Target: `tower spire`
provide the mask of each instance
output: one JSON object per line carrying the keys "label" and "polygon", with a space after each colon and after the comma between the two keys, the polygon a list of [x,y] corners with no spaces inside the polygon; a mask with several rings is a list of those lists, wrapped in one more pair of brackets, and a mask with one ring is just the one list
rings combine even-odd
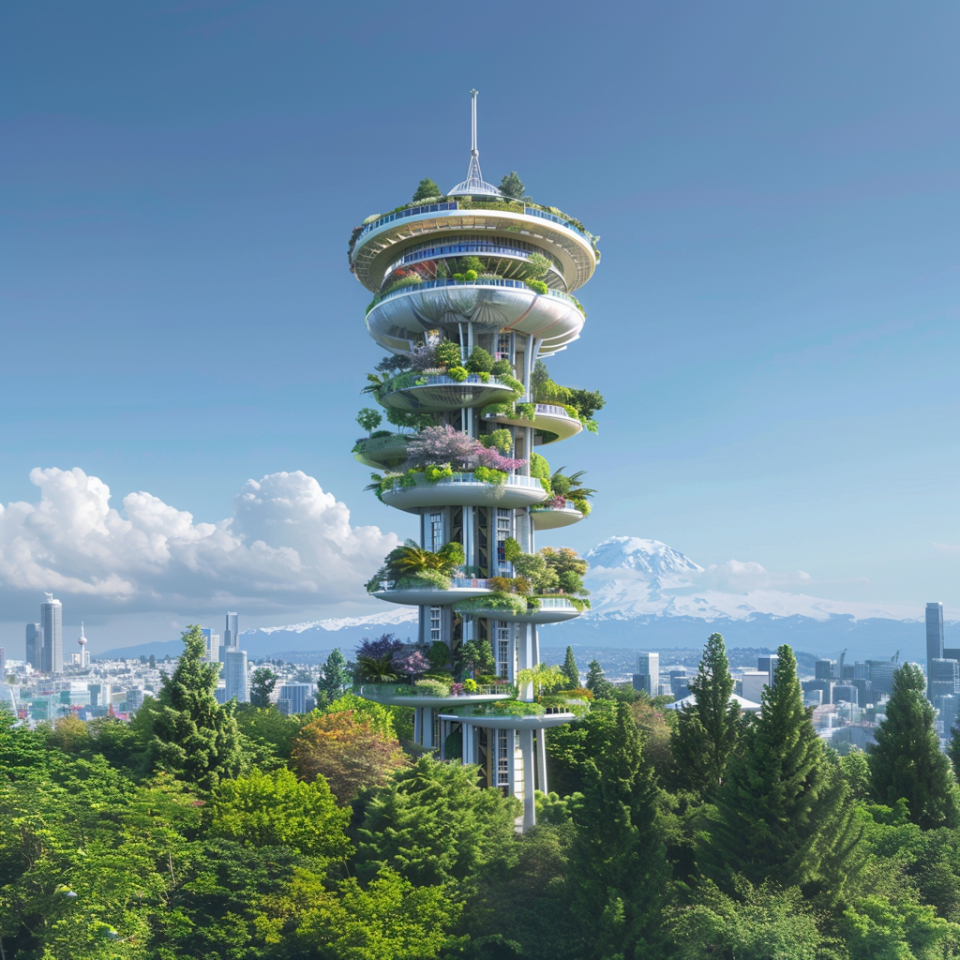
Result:
{"label": "tower spire", "polygon": [[481,174],[477,144],[477,100],[478,92],[475,88],[470,91],[471,97],[471,150],[467,176],[466,180],[459,184],[449,191],[447,195],[480,195],[501,196],[500,190],[491,184],[484,182]]}

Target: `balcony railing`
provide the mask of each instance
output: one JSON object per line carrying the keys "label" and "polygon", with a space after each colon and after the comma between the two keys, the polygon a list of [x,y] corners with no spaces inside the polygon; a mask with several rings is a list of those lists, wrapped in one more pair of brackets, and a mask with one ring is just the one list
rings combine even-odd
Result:
{"label": "balcony railing", "polygon": [[388,276],[397,268],[408,264],[422,261],[466,254],[503,255],[526,259],[535,253],[546,257],[562,275],[562,263],[552,254],[524,241],[508,242],[478,238],[462,239],[455,237],[445,241],[425,243],[406,251],[384,271],[384,276]]}
{"label": "balcony railing", "polygon": [[572,501],[564,499],[563,504],[551,503],[549,500],[544,503],[535,505],[530,507],[531,511],[554,510],[576,510],[575,504]]}
{"label": "balcony railing", "polygon": [[539,597],[539,610],[552,609],[577,609],[567,597]]}
{"label": "balcony railing", "polygon": [[574,225],[566,219],[532,207],[524,206],[524,214],[544,219],[565,227],[571,230],[590,242],[590,239],[584,231]]}
{"label": "balcony railing", "polygon": [[[453,473],[453,476],[435,481],[428,481],[425,477],[417,480],[417,486],[437,486],[463,484],[491,485],[485,481],[477,480],[472,472]],[[512,474],[508,474],[504,485],[542,490],[542,485],[537,478]],[[398,488],[401,478],[397,477],[393,483],[393,491]]]}
{"label": "balcony railing", "polygon": [[[428,386],[447,385],[456,386],[482,384],[486,386],[502,387],[507,388],[505,384],[502,384],[496,376],[491,375],[487,380],[483,380],[478,374],[469,374],[464,380],[457,380],[445,374],[438,374],[428,375],[424,374],[414,381],[392,389],[385,390],[382,396],[386,396],[390,393],[401,391],[421,386]],[[385,386],[390,387],[389,381]]]}
{"label": "balcony railing", "polygon": [[[489,279],[470,281],[459,281],[451,279],[442,279],[404,286],[388,292],[381,296],[380,303],[398,295],[412,293],[442,287],[497,287],[521,289],[531,293],[535,292],[523,281],[500,279],[495,280]],[[551,289],[545,294],[538,295],[561,299],[569,303],[582,313],[582,309],[574,298],[563,292]]]}
{"label": "balcony railing", "polygon": [[363,684],[358,689],[359,696],[363,696],[365,691],[371,695],[383,694],[413,698],[418,697],[430,697],[447,696],[453,698],[465,698],[481,695],[509,695],[511,688],[507,685],[488,684],[478,685],[478,689],[473,691],[456,693],[449,691],[444,695],[424,688],[403,684],[392,685],[372,684]]}
{"label": "balcony railing", "polygon": [[455,210],[459,209],[459,204],[453,201],[443,203],[431,204],[410,208],[383,216],[366,225],[357,237],[357,244],[367,234],[391,222],[428,213]]}
{"label": "balcony railing", "polygon": [[[488,579],[460,577],[450,577],[450,589],[493,589],[488,585]],[[388,592],[397,589],[396,585],[396,581],[379,581],[377,592]],[[443,588],[436,586],[437,592],[443,592]],[[414,588],[419,590],[426,589],[427,586]]]}

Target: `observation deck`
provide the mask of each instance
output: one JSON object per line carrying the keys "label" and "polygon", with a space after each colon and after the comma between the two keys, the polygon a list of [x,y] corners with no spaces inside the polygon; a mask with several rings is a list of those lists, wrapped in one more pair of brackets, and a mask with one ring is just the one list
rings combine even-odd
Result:
{"label": "observation deck", "polygon": [[380,600],[404,605],[421,606],[442,606],[451,605],[463,600],[486,596],[493,592],[486,579],[452,578],[449,589],[426,586],[408,586],[400,587],[390,581],[383,581],[377,589],[370,594]]}
{"label": "observation deck", "polygon": [[472,473],[460,473],[435,482],[418,477],[414,485],[403,487],[398,477],[392,488],[382,492],[382,502],[399,509],[415,512],[424,507],[441,506],[493,506],[507,508],[526,507],[542,501],[548,496],[537,478],[511,475],[501,484],[477,481]]}
{"label": "observation deck", "polygon": [[585,515],[580,511],[569,501],[565,501],[565,506],[539,506],[531,510],[531,517],[535,530],[551,530],[568,526],[583,520]]}
{"label": "observation deck", "polygon": [[386,406],[405,411],[444,411],[462,408],[470,408],[508,401],[514,396],[513,388],[499,382],[497,378],[492,376],[486,382],[478,374],[469,374],[465,380],[459,381],[445,375],[424,375],[398,388],[380,393],[380,401]]}
{"label": "observation deck", "polygon": [[575,619],[582,614],[569,599],[550,597],[540,599],[540,609],[529,609],[523,613],[493,607],[485,608],[478,606],[463,612],[462,615],[508,623],[541,624],[559,623]]}
{"label": "observation deck", "polygon": [[444,235],[490,240],[506,244],[515,239],[533,243],[558,263],[567,290],[574,290],[584,285],[592,276],[599,258],[589,237],[571,222],[557,215],[520,202],[503,199],[479,201],[466,198],[410,207],[380,217],[365,225],[355,241],[351,254],[351,266],[359,281],[373,292],[377,292],[392,266],[407,250],[431,239],[442,244]]}
{"label": "observation deck", "polygon": [[[440,720],[470,724],[474,727],[499,730],[541,730],[564,725],[579,718],[572,712],[534,712],[524,715],[488,712],[480,710],[474,711],[468,708],[457,709],[455,713],[440,713]],[[536,704],[529,704],[532,709]]]}
{"label": "observation deck", "polygon": [[570,438],[580,433],[583,428],[579,420],[569,414],[563,406],[555,404],[536,403],[533,421],[517,417],[511,417],[500,414],[490,414],[483,418],[500,424],[534,428],[555,435],[555,439],[544,440],[544,444],[550,443]]}
{"label": "observation deck", "polygon": [[358,688],[357,693],[363,698],[383,705],[433,709],[486,704],[510,699],[512,695],[510,690],[496,691],[491,687],[483,687],[479,693],[441,696],[418,692],[418,688],[404,684],[364,684]]}
{"label": "observation deck", "polygon": [[362,464],[376,469],[399,466],[407,460],[407,451],[408,435],[402,434],[394,434],[388,437],[367,438],[358,442],[359,449],[354,454],[354,458]]}
{"label": "observation deck", "polygon": [[513,332],[533,336],[543,341],[541,352],[548,353],[561,349],[578,338],[586,318],[577,303],[569,294],[556,290],[539,293],[522,281],[506,279],[479,279],[471,282],[441,279],[398,288],[387,294],[368,311],[366,323],[371,336],[385,349],[409,351],[416,340],[430,330],[452,328],[455,332],[462,324],[470,323],[496,331]]}

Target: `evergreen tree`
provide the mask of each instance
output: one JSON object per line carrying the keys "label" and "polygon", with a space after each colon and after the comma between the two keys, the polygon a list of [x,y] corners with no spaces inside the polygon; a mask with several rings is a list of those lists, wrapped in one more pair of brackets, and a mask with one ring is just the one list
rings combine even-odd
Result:
{"label": "evergreen tree", "polygon": [[881,723],[876,733],[876,744],[869,757],[875,793],[881,802],[892,807],[901,798],[907,801],[911,820],[922,828],[929,829],[943,826],[953,828],[960,826],[960,794],[948,757],[941,752],[934,724],[934,710],[925,695],[925,680],[920,668],[907,662],[894,673],[892,694],[886,706],[886,720]]}
{"label": "evergreen tree", "polygon": [[955,776],[960,779],[960,719],[952,726],[950,739],[948,744],[947,753],[953,766]]}
{"label": "evergreen tree", "polygon": [[270,706],[270,697],[276,685],[277,679],[276,675],[267,667],[260,667],[252,673],[250,688],[250,703],[257,707],[264,708]]}
{"label": "evergreen tree", "polygon": [[565,659],[562,667],[562,671],[567,681],[569,689],[574,689],[580,687],[580,680],[578,667],[572,649],[569,645],[566,649]]}
{"label": "evergreen tree", "polygon": [[587,960],[650,956],[659,937],[660,911],[670,873],[657,822],[658,792],[651,767],[643,760],[641,736],[626,703],[618,703],[615,718],[616,732],[602,753],[587,760],[583,799],[573,806],[573,819],[577,828],[568,880],[572,895],[571,907],[580,941],[570,955]]}
{"label": "evergreen tree", "polygon": [[770,880],[785,887],[810,883],[827,875],[838,878],[856,840],[847,785],[839,770],[827,761],[822,743],[803,704],[794,655],[789,645],[780,646],[774,686],[765,688],[760,715],[745,729],[743,747],[736,755],[717,794],[716,813],[709,825],[709,841],[701,847],[699,859],[702,872],[731,894],[736,892],[736,873],[756,886]]}
{"label": "evergreen tree", "polygon": [[612,689],[613,685],[605,679],[605,675],[598,661],[595,659],[589,664],[585,687],[593,693],[596,699],[608,699],[612,697]]}
{"label": "evergreen tree", "polygon": [[732,698],[734,682],[731,676],[723,638],[718,632],[708,638],[699,666],[698,676],[688,684],[695,702],[678,712],[678,727],[673,739],[673,751],[679,774],[688,786],[701,794],[710,795],[722,784],[728,762],[735,748],[740,726],[740,707]]}
{"label": "evergreen tree", "polygon": [[182,779],[208,789],[214,788],[221,779],[236,775],[242,767],[242,743],[232,705],[219,706],[214,695],[220,670],[219,663],[204,663],[205,643],[199,626],[192,626],[183,634],[184,650],[172,675],[164,678],[153,717],[151,756],[155,764]]}
{"label": "evergreen tree", "polygon": [[329,655],[321,668],[320,675],[318,682],[317,705],[322,708],[327,706],[337,699],[352,682],[352,676],[347,667],[346,662],[339,648],[335,648]]}
{"label": "evergreen tree", "polygon": [[503,195],[510,199],[524,199],[525,185],[519,177],[516,171],[512,171],[509,175],[505,175],[501,181],[500,190]]}
{"label": "evergreen tree", "polygon": [[416,191],[413,197],[413,202],[416,202],[441,196],[442,192],[438,185],[430,178],[423,178],[420,182]]}

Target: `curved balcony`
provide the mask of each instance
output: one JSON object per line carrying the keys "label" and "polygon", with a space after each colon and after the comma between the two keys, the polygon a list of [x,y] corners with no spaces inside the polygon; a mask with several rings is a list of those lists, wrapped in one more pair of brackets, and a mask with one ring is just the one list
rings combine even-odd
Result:
{"label": "curved balcony", "polygon": [[382,581],[377,590],[370,594],[378,599],[399,604],[417,606],[442,606],[451,605],[460,601],[484,596],[493,592],[486,579],[452,578],[449,589],[425,586],[407,587],[397,587],[393,581]]}
{"label": "curved balcony", "polygon": [[531,335],[548,343],[550,350],[556,350],[578,338],[585,321],[584,315],[570,296],[557,290],[540,294],[521,281],[499,279],[470,281],[436,280],[399,288],[389,293],[367,313],[366,323],[371,336],[387,349],[394,349],[396,343],[409,343],[431,330],[468,323],[486,326],[493,330]]}
{"label": "curved balcony", "polygon": [[571,501],[564,501],[565,506],[539,506],[531,509],[530,514],[535,531],[556,529],[574,524],[584,519],[584,514],[577,510]]}
{"label": "curved balcony", "polygon": [[536,704],[529,704],[532,713],[524,715],[509,713],[498,713],[483,710],[457,709],[456,713],[440,713],[440,719],[468,724],[475,727],[490,729],[537,730],[560,726],[578,719],[577,713],[569,712],[535,712]]}
{"label": "curved balcony", "polygon": [[506,508],[514,508],[530,506],[545,499],[547,495],[537,478],[510,475],[502,485],[476,481],[472,473],[458,473],[452,477],[433,482],[418,478],[413,486],[401,486],[399,477],[392,487],[381,494],[383,502],[403,510],[415,512],[424,507],[455,506],[494,506]]}
{"label": "curved balcony", "polygon": [[460,200],[412,207],[380,217],[363,227],[353,247],[350,265],[361,283],[374,293],[379,289],[390,264],[395,262],[408,247],[430,240],[442,243],[444,234],[472,234],[485,240],[499,240],[506,243],[518,239],[532,243],[561,265],[567,290],[574,290],[586,283],[592,275],[599,258],[590,239],[572,223],[552,214],[515,202],[496,201],[488,203]]}
{"label": "curved balcony", "polygon": [[560,597],[540,598],[540,609],[529,609],[522,614],[507,609],[474,607],[463,615],[503,622],[534,624],[549,624],[569,621],[580,616],[581,612],[569,599]]}
{"label": "curved balcony", "polygon": [[480,693],[442,696],[420,693],[416,687],[404,684],[364,684],[355,691],[360,697],[384,705],[395,706],[435,708],[451,708],[462,705],[468,706],[495,702],[509,699],[513,694],[509,691],[499,691],[494,687],[480,687]]}
{"label": "curved balcony", "polygon": [[377,469],[400,466],[407,459],[407,451],[408,435],[402,434],[395,434],[388,437],[369,438],[358,443],[354,458],[362,464]]}
{"label": "curved balcony", "polygon": [[414,382],[401,388],[381,393],[379,399],[386,406],[407,411],[442,411],[509,401],[515,394],[513,389],[500,382],[492,375],[486,383],[476,374],[471,374],[462,382],[445,375],[423,375]]}
{"label": "curved balcony", "polygon": [[567,439],[580,433],[583,428],[579,420],[568,413],[564,407],[555,404],[537,403],[535,407],[535,415],[533,421],[529,420],[496,414],[487,415],[485,419],[501,424],[522,427],[530,427],[556,435],[556,440],[544,441],[550,443]]}

